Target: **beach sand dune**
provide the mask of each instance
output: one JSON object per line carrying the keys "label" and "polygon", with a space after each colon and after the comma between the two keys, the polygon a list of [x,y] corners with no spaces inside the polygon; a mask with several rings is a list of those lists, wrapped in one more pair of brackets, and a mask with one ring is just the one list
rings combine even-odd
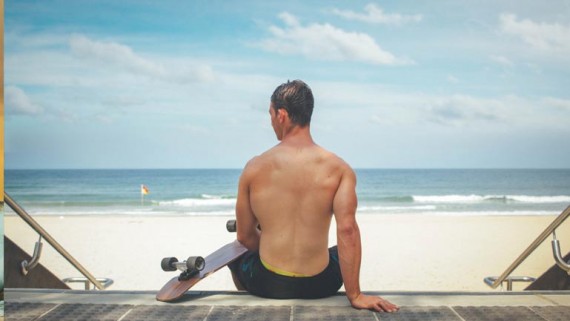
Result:
{"label": "beach sand dune", "polygon": [[[440,216],[418,215],[369,215],[357,215],[362,234],[363,254],[361,273],[361,286],[363,290],[388,291],[486,291],[491,289],[482,282],[484,277],[501,274],[553,220],[556,216]],[[181,259],[194,255],[205,256],[235,238],[235,234],[225,232],[225,222],[233,217],[209,216],[179,216],[157,217],[131,216],[36,216],[36,220],[89,271],[97,277],[107,277],[114,280],[113,290],[157,290],[176,274],[161,271],[160,260],[167,256],[175,256]],[[512,274],[538,277],[554,263],[549,238]],[[5,234],[30,254],[39,236],[17,216],[7,215],[5,219]],[[50,246],[46,244],[40,262],[61,278],[81,275]],[[228,269],[223,269],[197,285],[195,290],[235,290]],[[565,255],[570,249],[570,222],[566,222],[556,231]],[[336,244],[334,225],[330,237],[330,245]],[[515,290],[522,289],[527,285],[515,285]],[[74,284],[73,288],[81,289],[80,285]]]}

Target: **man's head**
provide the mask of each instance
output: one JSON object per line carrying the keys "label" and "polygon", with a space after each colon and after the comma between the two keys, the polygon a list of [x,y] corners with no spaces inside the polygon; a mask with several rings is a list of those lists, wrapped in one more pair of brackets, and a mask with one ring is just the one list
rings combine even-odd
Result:
{"label": "man's head", "polygon": [[284,83],[277,87],[271,97],[271,107],[276,114],[281,109],[285,110],[292,124],[302,127],[308,126],[310,123],[314,105],[314,101],[312,92],[309,86],[301,80],[295,80]]}

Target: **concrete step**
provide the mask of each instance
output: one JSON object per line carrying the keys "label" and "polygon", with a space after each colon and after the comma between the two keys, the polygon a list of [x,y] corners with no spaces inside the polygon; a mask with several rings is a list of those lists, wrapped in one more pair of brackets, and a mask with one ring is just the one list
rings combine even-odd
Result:
{"label": "concrete step", "polygon": [[455,321],[520,320],[567,320],[570,313],[570,291],[480,292],[373,292],[399,305],[401,310],[393,314],[356,310],[350,307],[343,294],[324,299],[314,300],[272,300],[258,298],[243,292],[189,292],[177,303],[166,303],[155,301],[155,291],[87,291],[65,290],[15,289],[6,289],[5,315],[7,320],[202,320],[210,321],[217,320],[358,320],[451,320]]}

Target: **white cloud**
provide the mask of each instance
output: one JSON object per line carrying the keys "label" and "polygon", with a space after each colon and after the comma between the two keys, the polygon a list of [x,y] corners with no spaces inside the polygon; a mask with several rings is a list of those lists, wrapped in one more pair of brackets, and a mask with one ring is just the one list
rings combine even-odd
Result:
{"label": "white cloud", "polygon": [[570,100],[548,97],[549,98],[545,98],[541,101],[543,101],[545,105],[561,109],[570,111]]}
{"label": "white cloud", "polygon": [[365,13],[361,13],[348,10],[332,9],[332,13],[348,20],[354,20],[361,21],[369,23],[377,24],[400,25],[412,22],[420,22],[422,19],[422,15],[418,14],[412,15],[404,15],[395,13],[391,14],[385,13],[382,8],[379,7],[371,3],[366,5],[364,9]]}
{"label": "white cloud", "polygon": [[166,70],[160,65],[141,57],[133,52],[133,51],[130,47],[118,43],[94,41],[82,35],[75,34],[70,37],[69,43],[73,53],[81,57],[92,58],[124,67],[133,71],[161,77],[166,73]]}
{"label": "white cloud", "polygon": [[447,77],[447,81],[451,83],[455,83],[454,84],[459,82],[459,79],[453,75],[448,75]]}
{"label": "white cloud", "polygon": [[283,54],[302,55],[308,58],[335,61],[356,61],[370,64],[383,65],[389,65],[412,64],[411,60],[396,57],[391,53],[382,49],[370,35],[364,33],[348,32],[328,24],[314,24],[303,26],[296,17],[285,12],[278,16],[285,24],[285,28],[271,26],[269,30],[273,37],[262,41],[258,45],[265,50]]}
{"label": "white cloud", "polygon": [[155,78],[171,81],[180,82],[211,81],[214,77],[212,69],[208,65],[188,66],[176,66],[176,68],[166,68],[164,65],[143,57],[136,53],[128,46],[114,42],[106,42],[93,40],[83,35],[75,34],[70,37],[69,44],[73,54],[81,58],[90,59],[137,74],[140,74]]}
{"label": "white cloud", "polygon": [[[347,121],[362,121],[395,129],[410,128],[460,128],[501,132],[517,129],[558,129],[567,130],[567,120],[570,115],[570,100],[562,99],[558,97],[541,97],[533,98],[516,95],[507,95],[486,97],[464,94],[439,95],[422,92],[399,91],[385,85],[339,82],[315,82],[312,86],[315,97],[315,114],[317,118],[327,118],[328,124],[338,129],[342,128]],[[336,115],[334,121],[328,118]]]}
{"label": "white cloud", "polygon": [[555,23],[540,23],[527,19],[523,19],[519,20],[515,14],[500,14],[500,22],[501,30],[506,33],[520,38],[530,46],[545,52],[562,53],[570,54],[570,27]]}
{"label": "white cloud", "polygon": [[415,110],[421,114],[425,114],[423,118],[436,124],[455,127],[485,128],[485,130],[496,130],[500,131],[516,129],[551,129],[556,128],[566,130],[567,126],[566,121],[570,115],[570,100],[549,97],[543,98],[529,98],[516,95],[510,95],[487,98],[457,94],[455,95],[426,97],[423,104],[418,101],[416,107],[423,106]]}
{"label": "white cloud", "polygon": [[508,68],[514,67],[514,62],[513,62],[509,59],[503,56],[491,55],[489,58],[494,62],[504,67],[510,67]]}
{"label": "white cloud", "polygon": [[298,19],[298,18],[287,12],[282,12],[279,16],[284,22],[287,25],[296,27],[300,27],[300,23]]}
{"label": "white cloud", "polygon": [[504,117],[503,113],[505,105],[501,100],[495,99],[484,99],[461,95],[454,95],[433,99],[427,102],[427,110],[429,113],[429,120],[444,125],[464,125],[467,123],[501,121]]}
{"label": "white cloud", "polygon": [[32,102],[28,96],[21,88],[13,86],[7,86],[5,89],[5,100],[6,112],[7,114],[22,115],[38,115],[43,113],[43,108],[40,106]]}

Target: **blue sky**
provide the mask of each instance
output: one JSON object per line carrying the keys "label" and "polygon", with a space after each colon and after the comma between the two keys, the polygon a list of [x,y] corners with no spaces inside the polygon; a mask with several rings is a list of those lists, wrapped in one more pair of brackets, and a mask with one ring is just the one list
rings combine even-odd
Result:
{"label": "blue sky", "polygon": [[302,79],[312,87],[315,97],[315,109],[311,128],[316,142],[347,160],[354,168],[570,168],[570,1],[562,1],[474,1],[34,1],[5,0],[5,160],[7,168],[240,168],[252,157],[277,144],[268,117],[269,98],[275,87],[289,79]]}

